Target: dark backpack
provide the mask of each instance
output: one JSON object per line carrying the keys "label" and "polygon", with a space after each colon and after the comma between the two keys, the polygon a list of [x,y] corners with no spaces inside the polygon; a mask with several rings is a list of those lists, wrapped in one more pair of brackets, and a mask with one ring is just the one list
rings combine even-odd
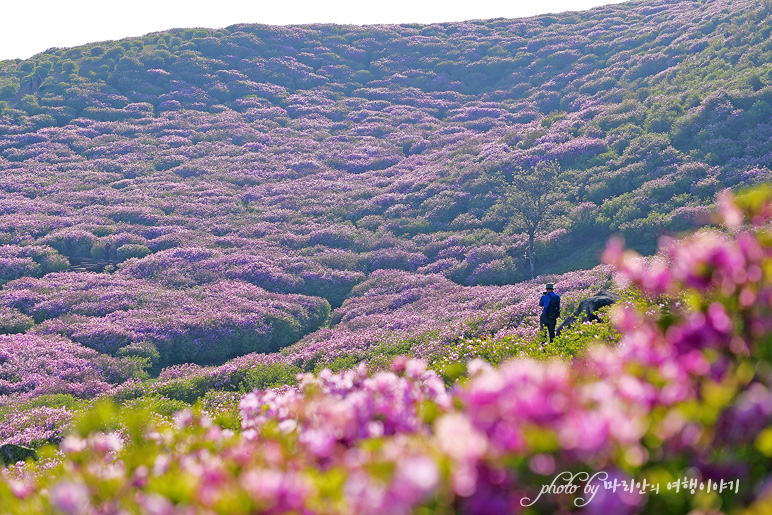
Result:
{"label": "dark backpack", "polygon": [[547,317],[551,319],[555,319],[559,318],[561,309],[560,304],[560,297],[556,294],[551,294],[549,303],[546,310]]}

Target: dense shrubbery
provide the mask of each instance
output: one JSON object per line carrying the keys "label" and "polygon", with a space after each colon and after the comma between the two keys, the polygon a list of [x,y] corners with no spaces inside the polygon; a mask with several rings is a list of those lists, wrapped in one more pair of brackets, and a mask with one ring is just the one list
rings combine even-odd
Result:
{"label": "dense shrubbery", "polygon": [[15,309],[2,306],[4,307],[0,307],[0,334],[5,334],[24,333],[33,327],[34,323],[34,319],[31,317],[22,313]]}
{"label": "dense shrubbery", "polygon": [[[60,439],[68,426],[62,423],[50,426],[42,418],[19,418],[24,411],[36,407],[57,408],[68,421],[77,406],[50,396],[82,391],[83,384],[71,385],[56,374],[76,355],[79,367],[104,381],[101,389],[84,396],[106,395],[121,402],[160,402],[164,411],[180,405],[166,403],[211,403],[231,414],[234,408],[215,400],[261,388],[295,383],[295,375],[301,371],[346,370],[364,362],[374,369],[388,369],[394,357],[407,354],[427,359],[450,380],[457,371],[444,368],[447,356],[461,351],[467,338],[486,338],[496,342],[516,338],[520,345],[507,357],[535,351],[543,355],[535,337],[535,301],[542,285],[532,283],[503,287],[462,287],[440,277],[427,277],[394,271],[377,273],[357,290],[354,297],[331,316],[336,327],[313,332],[297,344],[272,354],[251,353],[211,368],[190,364],[167,366],[170,359],[185,356],[188,351],[177,349],[171,357],[165,354],[170,346],[139,331],[153,326],[171,338],[168,328],[180,325],[156,320],[164,306],[183,304],[192,308],[190,295],[169,297],[164,291],[139,282],[128,283],[102,274],[64,275],[55,293],[56,305],[35,295],[38,285],[27,282],[7,298],[28,306],[37,317],[53,317],[67,306],[82,317],[63,316],[42,321],[33,331],[40,334],[58,330],[85,343],[105,345],[120,340],[125,344],[110,357],[59,337],[19,336],[8,342],[18,355],[8,362],[9,371],[15,368],[13,359],[25,359],[38,372],[27,379],[44,385],[30,390],[20,375],[8,375],[6,383],[15,393],[0,397],[0,405],[16,405],[16,411],[0,412],[0,430],[10,433],[22,425],[31,445],[46,440]],[[609,269],[600,269],[544,278],[557,283],[568,305],[608,284]],[[238,334],[223,335],[218,329],[225,321],[207,324],[209,337],[201,340],[213,352],[226,352]],[[26,342],[49,345],[61,341],[61,350],[42,354],[36,360],[25,358]],[[25,322],[24,331],[34,324],[33,318],[7,307],[9,317]],[[188,343],[190,331],[181,331],[178,336]],[[53,377],[40,376],[43,369],[52,371]],[[321,310],[318,320],[327,318],[326,310]],[[147,371],[158,377],[147,382]],[[12,440],[22,444],[24,435]],[[73,376],[81,384],[85,378]]]}
{"label": "dense shrubbery", "polygon": [[[769,318],[769,190],[722,202],[725,227],[666,244],[658,258],[644,263],[611,244],[606,255],[632,287],[604,323],[578,324],[547,346],[536,334],[538,297],[543,282],[555,282],[567,307],[608,284],[611,267],[595,265],[608,235],[619,232],[638,250],[652,251],[659,235],[710,223],[708,208],[717,190],[771,180],[769,13],[752,1],[656,2],[621,4],[575,15],[418,26],[290,28],[239,25],[220,30],[180,30],[72,49],[53,49],[30,60],[0,62],[0,442],[38,447],[40,461],[2,471],[0,506],[13,512],[351,512],[516,512],[562,469],[667,484],[688,472],[703,481],[741,479],[740,493],[626,495],[602,489],[587,512],[680,512],[770,505],[763,486],[771,463]],[[561,202],[534,242],[540,279],[526,284],[528,238],[498,210],[508,187],[544,161],[557,162]],[[69,272],[70,263],[91,259],[118,263],[104,274]],[[544,497],[536,511],[572,510],[573,497]],[[61,441],[61,455],[39,447]],[[177,413],[192,404],[207,414]],[[102,396],[120,407],[94,402]]]}
{"label": "dense shrubbery", "polygon": [[79,397],[92,398],[108,391],[110,387],[104,364],[109,366],[107,362],[97,363],[97,352],[61,338],[24,335],[0,335],[0,405],[5,405],[48,394],[69,394]]}
{"label": "dense shrubbery", "polygon": [[[479,167],[507,171],[518,165],[527,168],[544,159],[557,160],[578,192],[565,195],[575,205],[589,201],[601,208],[626,192],[637,210],[620,214],[612,230],[625,223],[651,228],[646,244],[660,231],[677,228],[647,217],[707,203],[717,188],[742,182],[741,175],[755,168],[768,169],[769,71],[763,61],[769,21],[752,2],[700,4],[683,2],[650,5],[624,4],[574,16],[570,21],[553,23],[549,18],[381,28],[332,27],[298,28],[291,35],[278,28],[241,25],[205,33],[179,30],[164,34],[167,45],[157,46],[158,35],[73,49],[53,49],[28,61],[2,63],[0,77],[21,90],[8,97],[0,129],[6,137],[1,145],[4,167],[47,175],[45,183],[86,190],[70,200],[51,190],[44,193],[67,201],[75,231],[105,220],[82,220],[87,215],[137,225],[176,225],[194,209],[209,216],[240,215],[244,224],[257,224],[272,212],[276,240],[286,230],[306,237],[319,227],[298,228],[292,214],[299,207],[325,228],[355,222],[360,238],[369,236],[357,224],[364,214],[384,216],[384,229],[399,236],[406,235],[422,250],[416,235],[449,228],[463,233],[470,214],[479,220],[494,199],[470,193]],[[83,254],[88,235],[57,236],[52,226],[51,243],[63,253]],[[234,185],[250,187],[248,217],[233,203]],[[697,176],[683,176],[677,168],[693,160],[707,165]],[[661,178],[664,197],[651,196],[645,183]],[[593,239],[603,242],[609,225],[600,217]],[[485,282],[513,279],[493,265],[493,278],[474,276]],[[489,236],[516,256],[520,250],[494,234]],[[330,172],[345,176],[347,188],[337,188]],[[19,192],[24,186],[5,181],[5,192]],[[292,192],[304,196],[292,206],[285,195]],[[107,198],[119,210],[99,209]],[[111,188],[125,190],[132,202],[117,195]],[[146,206],[132,205],[139,190]],[[329,195],[323,200],[309,193],[322,191]],[[393,196],[387,205],[375,199]],[[398,176],[402,183],[381,180]]]}
{"label": "dense shrubbery", "polygon": [[0,259],[0,285],[10,280],[22,277],[39,277],[47,273],[64,270],[69,267],[69,263],[65,257],[57,253],[54,249],[44,246],[20,246],[5,245],[0,248],[2,255]]}
{"label": "dense shrubbery", "polygon": [[[149,358],[161,365],[190,362],[213,363],[251,352],[274,352],[320,327],[328,319],[330,307],[324,299],[299,295],[280,295],[240,281],[222,281],[182,290],[168,290],[143,280],[129,280],[105,274],[61,273],[41,279],[30,278],[9,283],[0,295],[10,324],[22,324],[31,317],[37,324],[34,330],[36,334],[58,334],[105,354],[114,355],[121,353]],[[148,345],[155,349],[156,357],[151,349],[140,350]]]}
{"label": "dense shrubbery", "polygon": [[[769,123],[770,87],[766,37],[771,23],[754,2],[657,2],[627,3],[565,17],[388,27],[307,27],[291,29],[244,25],[213,31],[182,30],[70,49],[52,49],[29,60],[0,62],[0,79],[5,94],[0,115],[0,281],[15,291],[14,280],[40,277],[39,302],[57,310],[45,289],[61,291],[52,273],[87,258],[120,262],[116,276],[128,280],[147,280],[159,295],[175,297],[178,291],[228,280],[245,281],[276,294],[299,294],[325,298],[335,309],[373,272],[390,269],[440,276],[468,286],[511,284],[529,278],[528,237],[498,210],[509,184],[547,159],[560,165],[555,188],[562,202],[535,236],[537,274],[592,268],[609,234],[622,233],[638,250],[653,251],[658,235],[704,224],[704,212],[719,189],[771,179]],[[138,340],[112,328],[93,344],[113,351]],[[191,350],[172,361],[217,359]],[[174,332],[176,312],[159,322]],[[228,311],[212,304],[218,318],[228,319]],[[111,311],[102,318],[127,319],[127,315]],[[305,331],[290,329],[290,344]],[[79,314],[68,305],[57,316]]]}
{"label": "dense shrubbery", "polygon": [[[769,323],[772,187],[721,200],[722,230],[705,230],[680,241],[665,242],[656,258],[645,260],[612,241],[605,255],[616,266],[621,283],[641,292],[610,309],[614,330],[605,323],[577,327],[554,343],[571,355],[579,343],[586,350],[569,365],[557,357],[544,362],[525,357],[502,362],[497,369],[478,359],[470,361],[452,391],[420,360],[396,358],[387,371],[369,373],[364,365],[339,373],[300,374],[296,386],[269,387],[274,379],[283,380],[282,367],[255,367],[257,390],[241,397],[225,393],[205,395],[198,409],[213,409],[219,425],[204,411],[180,410],[172,421],[164,415],[180,404],[149,395],[118,408],[100,403],[76,416],[57,453],[41,449],[38,462],[20,463],[3,471],[0,498],[7,510],[22,512],[151,510],[173,513],[210,509],[219,513],[259,512],[357,513],[414,512],[514,513],[533,503],[534,512],[585,510],[591,513],[684,513],[695,510],[727,512],[745,507],[762,513],[771,502],[765,485],[772,464]],[[206,377],[181,367],[168,370],[158,392],[176,390],[181,376]],[[555,480],[564,486],[566,474],[576,475],[577,492],[558,494],[542,491]],[[57,408],[39,408],[28,413],[60,425]],[[239,398],[240,428],[234,426],[234,404]],[[609,337],[613,344],[586,346],[589,341]],[[612,485],[636,480],[635,492]],[[459,353],[470,346],[463,340],[453,347]],[[583,490],[589,478],[596,491]],[[16,416],[19,428],[30,422]],[[185,390],[197,387],[188,380]]]}
{"label": "dense shrubbery", "polygon": [[[168,414],[181,404],[150,395],[117,406],[103,402],[80,412],[71,423],[67,408],[37,408],[12,419],[22,435],[32,416],[51,422],[54,433],[34,433],[59,443],[59,452],[40,448],[37,462],[19,463],[1,472],[0,499],[10,511],[47,513],[133,510],[170,513],[207,510],[223,513],[260,512],[357,513],[410,512],[459,513],[515,513],[532,504],[531,512],[652,513],[767,511],[771,499],[766,484],[772,464],[772,436],[770,327],[772,186],[736,197],[726,193],[721,200],[721,229],[705,230],[679,241],[664,241],[658,256],[647,260],[611,242],[605,254],[633,295],[609,311],[613,329],[606,323],[575,327],[556,348],[585,350],[570,364],[559,358],[541,362],[528,357],[503,361],[497,369],[478,358],[469,362],[452,390],[423,361],[397,357],[387,370],[369,373],[365,365],[338,373],[299,374],[297,386],[268,387],[288,370],[281,367],[255,367],[256,391],[242,396],[209,392],[195,409]],[[175,388],[180,377],[206,377],[179,366],[161,376],[167,388]],[[575,477],[576,491],[545,492],[545,486],[568,484],[567,473]],[[588,341],[608,338],[616,343],[587,346]],[[69,398],[51,400],[78,410]],[[233,425],[237,400],[241,425]],[[65,438],[56,426],[73,428]],[[634,491],[620,485],[636,481]],[[469,342],[457,342],[459,352]]]}

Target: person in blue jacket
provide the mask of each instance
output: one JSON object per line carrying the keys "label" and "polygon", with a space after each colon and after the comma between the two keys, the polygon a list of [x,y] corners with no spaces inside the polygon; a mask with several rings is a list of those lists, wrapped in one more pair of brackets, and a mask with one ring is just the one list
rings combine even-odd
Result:
{"label": "person in blue jacket", "polygon": [[560,314],[560,296],[554,292],[554,284],[548,283],[545,288],[546,290],[542,295],[539,302],[539,306],[543,308],[540,317],[540,332],[546,327],[548,331],[549,341],[552,342],[555,336],[556,321]]}

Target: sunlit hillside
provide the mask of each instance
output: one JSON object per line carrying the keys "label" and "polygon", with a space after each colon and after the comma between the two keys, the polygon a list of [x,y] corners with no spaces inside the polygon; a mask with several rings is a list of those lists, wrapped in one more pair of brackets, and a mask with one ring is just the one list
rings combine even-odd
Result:
{"label": "sunlit hillside", "polygon": [[[0,61],[0,465],[0,515],[7,513],[441,513],[565,513],[581,509],[577,496],[547,496],[527,512],[525,503],[562,471],[663,484],[663,492],[603,493],[584,513],[693,513],[766,513],[772,437],[770,381],[770,191],[759,186],[772,179],[772,3],[766,0],[633,1],[576,13],[429,25],[188,28],[44,52],[28,60]],[[539,331],[541,294],[547,282],[562,295],[562,321],[598,290],[611,291],[616,305],[579,319],[550,342]],[[698,494],[669,490],[686,475],[698,482]],[[653,255],[660,244],[658,257],[645,261],[622,249]]]}

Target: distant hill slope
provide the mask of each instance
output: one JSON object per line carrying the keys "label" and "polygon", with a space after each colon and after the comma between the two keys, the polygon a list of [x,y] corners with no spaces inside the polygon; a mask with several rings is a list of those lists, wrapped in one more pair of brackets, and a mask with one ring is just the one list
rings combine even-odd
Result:
{"label": "distant hill slope", "polygon": [[[274,27],[242,24],[220,30],[178,29],[130,39],[48,51],[25,61],[0,62],[0,245],[5,243],[0,282],[65,269],[60,255],[118,260],[120,281],[140,281],[144,289],[190,290],[222,281],[244,281],[274,293],[323,297],[336,308],[373,270],[395,268],[421,274],[438,273],[462,285],[506,284],[529,278],[525,237],[491,209],[501,193],[497,175],[506,181],[514,171],[548,159],[560,162],[564,213],[537,240],[537,273],[556,273],[593,266],[608,235],[622,233],[632,247],[649,252],[662,232],[687,230],[698,224],[718,189],[769,180],[772,161],[772,21],[768,1],[635,1],[572,14],[431,25]],[[41,298],[18,300],[6,290],[0,301],[40,323],[70,312],[76,302],[40,308]],[[36,291],[82,291],[60,277],[53,288],[35,282]],[[76,336],[49,322],[46,331]],[[293,330],[299,335],[315,326],[302,322]]]}

